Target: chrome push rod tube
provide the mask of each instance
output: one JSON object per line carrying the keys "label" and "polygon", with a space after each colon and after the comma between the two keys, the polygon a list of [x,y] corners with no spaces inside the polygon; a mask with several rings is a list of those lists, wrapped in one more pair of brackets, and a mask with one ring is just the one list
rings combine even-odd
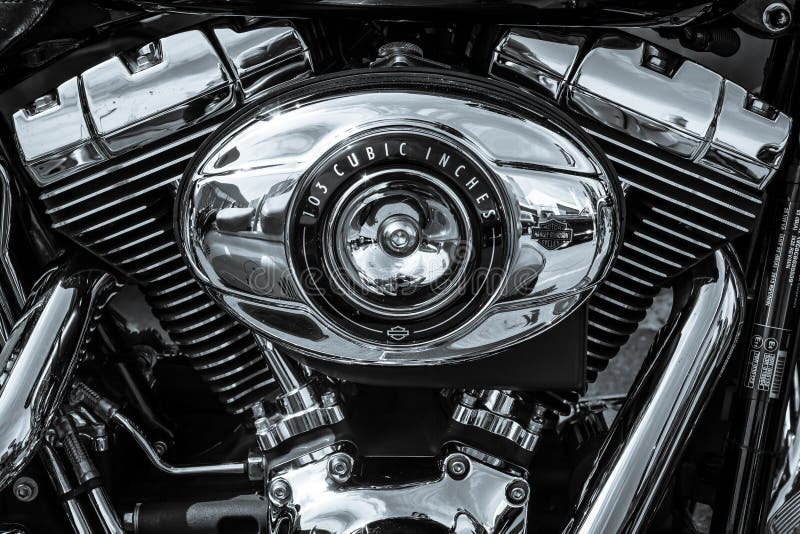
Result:
{"label": "chrome push rod tube", "polygon": [[650,355],[631,388],[631,392],[612,427],[582,493],[565,533],[638,532],[645,528],[678,462],[680,455],[728,361],[743,321],[745,294],[740,265],[732,251],[724,249],[692,271],[691,287],[685,304],[668,331],[662,333],[662,342]]}
{"label": "chrome push rod tube", "polygon": [[85,267],[73,257],[62,267],[48,271],[37,283],[27,301],[22,315],[13,328],[0,354],[0,489],[6,487],[27,464],[36,453],[46,430],[50,425],[61,402],[77,362],[85,337],[98,307],[105,303],[116,288],[114,278],[105,270]]}

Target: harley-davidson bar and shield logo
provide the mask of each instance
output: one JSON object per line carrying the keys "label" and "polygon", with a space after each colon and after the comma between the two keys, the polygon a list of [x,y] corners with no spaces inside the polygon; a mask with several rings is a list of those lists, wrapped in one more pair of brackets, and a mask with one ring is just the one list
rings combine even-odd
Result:
{"label": "harley-davidson bar and shield logo", "polygon": [[549,250],[555,250],[567,245],[572,241],[573,235],[573,231],[569,224],[566,222],[555,219],[550,219],[533,228],[532,238],[537,239],[540,245]]}

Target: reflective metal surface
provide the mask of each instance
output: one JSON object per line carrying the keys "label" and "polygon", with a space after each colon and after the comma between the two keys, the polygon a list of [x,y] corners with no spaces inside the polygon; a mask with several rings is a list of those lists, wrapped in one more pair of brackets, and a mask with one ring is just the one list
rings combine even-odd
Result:
{"label": "reflective metal surface", "polygon": [[[30,105],[14,113],[13,122],[19,148],[35,180],[41,185],[46,185],[113,157],[215,117],[239,104],[237,100],[245,101],[281,82],[308,76],[311,70],[310,53],[293,27],[284,20],[244,27],[224,26],[209,28],[209,33],[193,30],[166,36],[125,51],[84,71],[81,75],[65,82],[52,91],[33,100]],[[216,45],[225,56],[218,55]]]}
{"label": "reflective metal surface", "polygon": [[16,319],[16,312],[21,309],[25,301],[25,293],[15,268],[9,255],[9,241],[11,229],[12,199],[10,184],[10,177],[4,162],[0,161],[0,267],[3,277],[2,289],[0,289],[0,341],[5,342]]}
{"label": "reflective metal surface", "polygon": [[258,343],[269,368],[273,373],[282,390],[268,413],[266,406],[259,404],[254,406],[256,436],[261,450],[266,451],[274,448],[291,438],[325,426],[335,425],[345,419],[343,408],[335,391],[331,389],[322,390],[314,380],[306,380],[292,368],[293,362],[282,356],[269,340],[257,335]]}
{"label": "reflective metal surface", "polygon": [[[512,95],[501,101],[485,95],[501,89],[473,90],[455,79],[442,82],[409,73],[403,89],[391,89],[377,72],[365,77],[352,75],[306,88],[278,104],[266,103],[223,133],[181,185],[181,236],[194,272],[238,318],[275,341],[316,357],[379,364],[430,363],[483,356],[533,335],[569,314],[604,276],[619,239],[618,187],[608,169],[569,126],[559,124],[548,108],[517,106]],[[397,180],[386,213],[371,191],[382,180],[370,178],[373,167],[389,172],[416,168],[434,179]],[[442,302],[439,314],[417,315],[413,290],[396,300],[392,293],[452,279],[457,287],[455,300],[448,300],[451,286],[444,282],[442,294],[421,298],[421,302]],[[378,235],[382,224],[398,224],[404,239],[420,241],[405,259],[386,242],[392,234]],[[469,284],[461,286],[459,253],[467,255]],[[412,207],[427,205],[425,217],[436,216],[435,224],[425,227]],[[352,296],[354,287],[369,299],[369,307]],[[460,237],[458,245],[448,252],[448,241]],[[458,192],[457,202],[442,187]]]}
{"label": "reflective metal surface", "polygon": [[233,104],[233,93],[227,73],[209,41],[202,32],[195,30],[165,37],[159,41],[106,61],[85,71],[81,77],[89,115],[97,132],[110,151],[117,152],[135,147],[206,118]]}
{"label": "reflective metal surface", "polygon": [[21,152],[35,178],[42,184],[49,183],[62,174],[75,172],[103,159],[102,152],[91,138],[91,132],[85,118],[85,110],[81,99],[78,78],[73,78],[60,85],[50,93],[40,96],[28,106],[14,113],[13,120],[16,137]]}
{"label": "reflective metal surface", "polygon": [[[275,23],[264,27],[248,28],[241,30],[231,27],[214,28],[214,34],[235,70],[246,100],[273,85],[278,80],[307,76],[312,70],[309,51],[298,32],[290,25],[283,23]],[[276,74],[269,74],[273,69]],[[294,74],[287,77],[288,72]]]}
{"label": "reflective metal surface", "polygon": [[243,475],[247,473],[247,466],[245,462],[236,462],[219,464],[174,466],[164,461],[140,429],[129,418],[118,412],[113,416],[112,421],[130,434],[133,439],[142,450],[153,465],[160,471],[168,475],[185,476],[212,475]]}
{"label": "reflective metal surface", "polygon": [[33,456],[62,399],[70,377],[76,365],[85,337],[100,306],[104,304],[115,287],[114,279],[105,270],[83,267],[74,260],[68,260],[60,269],[48,271],[40,280],[27,302],[23,315],[13,329],[0,355],[0,488],[5,487]]}
{"label": "reflective metal surface", "polygon": [[789,117],[749,94],[742,88],[700,65],[641,39],[616,33],[602,35],[590,43],[587,36],[553,33],[535,30],[512,29],[496,48],[490,74],[548,94],[558,99],[568,108],[587,118],[682,158],[702,165],[735,179],[764,187],[779,167],[786,149],[792,122]]}
{"label": "reflective metal surface", "polygon": [[500,438],[511,441],[524,450],[533,452],[538,445],[544,423],[544,409],[540,406],[528,406],[520,400],[514,397],[511,391],[493,390],[483,390],[476,392],[465,392],[455,407],[452,416],[453,421],[463,425],[475,427],[495,435]]}
{"label": "reflective metal surface", "polygon": [[247,462],[237,462],[218,464],[178,466],[171,465],[163,460],[160,454],[137,425],[119,410],[118,406],[112,401],[102,396],[84,384],[78,383],[73,391],[71,398],[106,423],[112,423],[127,432],[144,453],[147,458],[157,469],[166,474],[180,476],[215,475],[247,474]]}
{"label": "reflective metal surface", "polygon": [[410,169],[395,168],[364,175],[362,180],[370,185],[355,193],[345,192],[331,213],[329,231],[323,238],[327,245],[326,258],[334,265],[330,271],[343,295],[376,313],[398,318],[420,313],[430,313],[444,305],[464,279],[474,244],[468,215],[458,196],[441,181],[428,174]]}
{"label": "reflective metal surface", "polygon": [[645,528],[677,464],[681,452],[698,421],[700,415],[727,363],[742,324],[746,294],[738,260],[729,248],[716,252],[712,259],[697,267],[693,273],[693,284],[686,303],[663,337],[663,342],[650,356],[631,388],[630,394],[614,423],[582,493],[566,532],[594,533],[599,532],[640,532]]}
{"label": "reflective metal surface", "polygon": [[[407,481],[402,483],[361,485],[353,479],[342,484],[328,476],[328,456],[304,465],[286,465],[278,467],[271,473],[269,515],[272,532],[327,532],[339,534],[355,534],[384,528],[394,532],[417,532],[473,534],[508,534],[525,532],[528,491],[528,481],[521,476],[507,473],[461,453],[455,453],[443,458],[441,473],[428,479]],[[446,468],[453,457],[458,457],[463,466],[457,474]]]}

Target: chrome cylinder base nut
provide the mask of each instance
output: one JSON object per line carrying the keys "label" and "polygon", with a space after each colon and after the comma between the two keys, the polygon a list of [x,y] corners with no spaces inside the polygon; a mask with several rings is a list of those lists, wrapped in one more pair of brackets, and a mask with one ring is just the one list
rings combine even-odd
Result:
{"label": "chrome cylinder base nut", "polygon": [[527,482],[523,480],[514,480],[507,485],[506,490],[506,497],[509,503],[513,506],[521,506],[525,504],[528,498],[530,492],[530,488]]}
{"label": "chrome cylinder base nut", "polygon": [[336,482],[340,484],[346,483],[351,478],[353,470],[353,459],[348,453],[339,452],[332,455],[328,462],[327,467],[329,477]]}
{"label": "chrome cylinder base nut", "polygon": [[455,454],[447,458],[445,466],[447,474],[452,478],[456,480],[462,480],[467,476],[470,470],[470,462],[468,458],[461,454]]}
{"label": "chrome cylinder base nut", "polygon": [[291,485],[283,478],[276,478],[270,482],[268,490],[268,496],[271,503],[278,507],[286,506],[291,501],[292,493]]}
{"label": "chrome cylinder base nut", "polygon": [[13,494],[20,502],[30,502],[36,499],[39,492],[38,483],[33,479],[29,477],[21,477],[15,481],[13,485]]}

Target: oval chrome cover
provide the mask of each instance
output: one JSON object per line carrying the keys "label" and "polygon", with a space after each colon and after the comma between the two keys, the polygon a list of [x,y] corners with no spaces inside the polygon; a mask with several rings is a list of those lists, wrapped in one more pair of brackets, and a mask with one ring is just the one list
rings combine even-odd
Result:
{"label": "oval chrome cover", "polygon": [[618,247],[622,221],[621,193],[614,172],[589,139],[556,108],[499,84],[464,76],[404,73],[404,77],[374,71],[340,75],[307,83],[246,110],[205,144],[183,177],[178,200],[179,229],[188,261],[195,275],[227,310],[254,330],[291,349],[312,357],[368,364],[405,365],[433,364],[486,356],[532,337],[576,310],[606,273]]}

